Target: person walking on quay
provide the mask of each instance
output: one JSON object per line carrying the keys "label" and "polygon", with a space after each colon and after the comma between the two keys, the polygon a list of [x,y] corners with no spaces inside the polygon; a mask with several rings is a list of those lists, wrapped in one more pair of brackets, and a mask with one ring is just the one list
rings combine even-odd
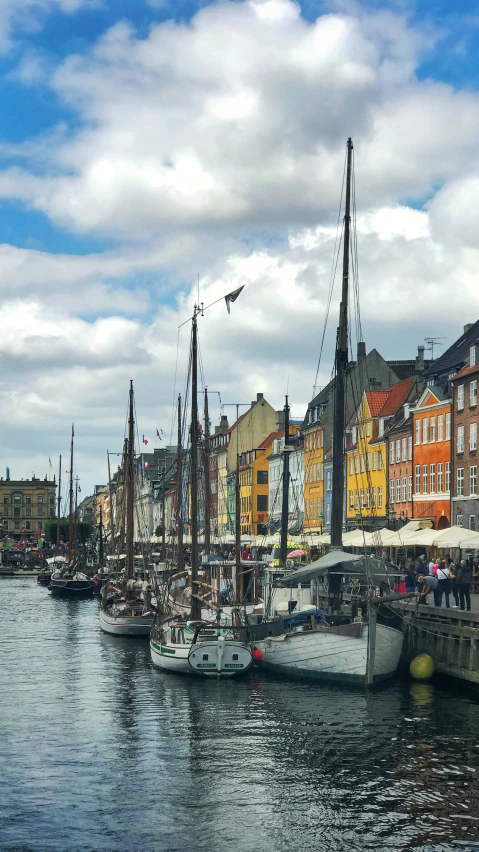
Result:
{"label": "person walking on quay", "polygon": [[459,608],[459,596],[456,577],[457,573],[457,569],[455,564],[449,555],[446,559],[446,565],[449,570],[449,574],[450,588],[455,601],[455,606],[452,608]]}
{"label": "person walking on quay", "polygon": [[410,561],[407,568],[405,575],[406,592],[410,592],[415,590],[416,586],[416,582],[417,576],[415,566],[413,561]]}
{"label": "person walking on quay", "polygon": [[437,594],[437,606],[441,607],[442,603],[443,593],[445,596],[446,608],[450,608],[450,600],[449,598],[450,592],[449,569],[444,561],[442,561],[438,564],[438,568],[436,573],[436,577],[438,581]]}
{"label": "person walking on quay", "polygon": [[464,560],[462,560],[457,574],[457,583],[460,601],[460,607],[463,612],[467,606],[467,611],[471,611],[471,595],[470,593],[472,581],[472,567]]}
{"label": "person walking on quay", "polygon": [[419,603],[422,604],[428,604],[427,598],[430,591],[433,591],[434,597],[434,603],[437,607],[437,593],[438,581],[436,577],[432,575],[426,575],[422,574],[418,576],[418,588],[420,592]]}

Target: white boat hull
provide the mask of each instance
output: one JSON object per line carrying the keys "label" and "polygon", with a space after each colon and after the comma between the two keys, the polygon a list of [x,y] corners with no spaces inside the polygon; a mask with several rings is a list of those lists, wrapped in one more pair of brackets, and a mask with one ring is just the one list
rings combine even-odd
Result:
{"label": "white boat hull", "polygon": [[[254,647],[262,652],[262,658],[254,661],[259,667],[283,673],[290,676],[308,677],[314,679],[366,685],[367,681],[368,653],[368,625],[364,624],[360,637],[350,636],[329,633],[320,629],[303,632],[282,634],[254,642]],[[376,682],[393,676],[396,672],[402,650],[403,634],[398,630],[377,623],[374,660],[373,681]]]}
{"label": "white boat hull", "polygon": [[252,648],[243,642],[226,639],[220,636],[217,640],[199,642],[192,646],[188,658],[189,665],[199,674],[209,677],[231,677],[245,673],[252,667]]}
{"label": "white boat hull", "polygon": [[173,646],[169,644],[162,644],[157,641],[150,640],[150,645],[151,659],[154,666],[163,670],[178,674],[196,674],[188,662],[188,656],[191,649],[191,644],[181,645],[180,644]]}
{"label": "white boat hull", "polygon": [[149,636],[153,622],[153,616],[114,616],[100,609],[100,626],[103,631],[112,635],[123,636]]}

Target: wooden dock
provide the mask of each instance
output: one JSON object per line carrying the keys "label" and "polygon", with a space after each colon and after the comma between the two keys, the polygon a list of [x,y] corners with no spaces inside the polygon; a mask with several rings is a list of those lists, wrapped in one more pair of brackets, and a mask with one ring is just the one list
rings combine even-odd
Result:
{"label": "wooden dock", "polygon": [[479,611],[466,612],[456,609],[426,605],[417,606],[413,603],[401,603],[399,607],[404,618],[404,654],[409,661],[420,653],[430,654],[434,661],[436,671],[470,683],[479,684]]}

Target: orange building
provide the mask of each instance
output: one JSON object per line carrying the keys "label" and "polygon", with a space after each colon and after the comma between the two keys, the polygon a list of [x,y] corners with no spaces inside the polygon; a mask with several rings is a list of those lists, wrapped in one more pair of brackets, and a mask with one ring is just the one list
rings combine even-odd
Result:
{"label": "orange building", "polygon": [[425,387],[412,413],[413,417],[413,517],[420,519],[431,519],[436,529],[442,529],[450,526],[451,468],[451,404],[439,387]]}

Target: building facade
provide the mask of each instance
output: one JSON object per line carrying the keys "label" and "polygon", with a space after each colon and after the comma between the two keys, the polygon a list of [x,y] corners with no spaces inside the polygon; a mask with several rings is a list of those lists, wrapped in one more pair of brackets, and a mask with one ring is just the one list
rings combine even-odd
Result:
{"label": "building facade", "polygon": [[469,365],[460,370],[451,380],[452,392],[452,498],[451,503],[452,523],[479,532],[479,496],[477,450],[479,421],[478,408],[479,343],[475,342],[469,348]]}
{"label": "building facade", "polygon": [[441,387],[427,387],[424,390],[412,411],[413,429],[413,518],[431,520],[435,529],[443,529],[450,526],[451,468],[451,404]]}
{"label": "building facade", "polygon": [[[288,499],[289,508],[288,517],[288,528],[293,534],[303,529],[304,483],[304,466],[303,441],[298,424],[290,424],[289,478]],[[284,435],[274,441],[271,454],[268,458],[269,470],[269,508],[268,529],[271,534],[279,530],[281,525],[283,494],[283,469],[284,447]]]}
{"label": "building facade", "polygon": [[248,451],[240,456],[240,519],[242,535],[264,535],[268,534],[269,508],[269,458],[274,446],[274,442],[284,438],[284,430],[280,430],[270,434],[258,447]]}
{"label": "building facade", "polygon": [[0,479],[0,499],[2,531],[2,535],[18,540],[23,536],[36,538],[41,528],[42,532],[46,520],[56,518],[56,480],[33,478],[29,480],[22,480]]}
{"label": "building facade", "polygon": [[387,444],[386,456],[388,468],[389,518],[395,526],[397,522],[404,523],[413,518],[413,452],[412,415],[410,406],[407,402],[401,409],[386,430]]}

